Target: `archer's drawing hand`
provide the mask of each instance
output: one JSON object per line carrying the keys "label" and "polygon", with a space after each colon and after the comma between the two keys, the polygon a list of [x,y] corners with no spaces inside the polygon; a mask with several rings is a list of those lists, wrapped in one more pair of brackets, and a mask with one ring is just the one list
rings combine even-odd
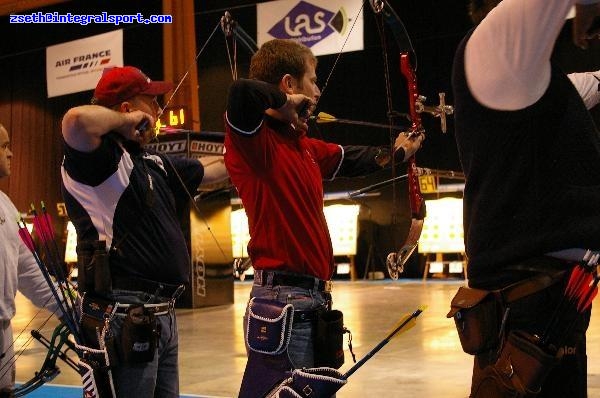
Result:
{"label": "archer's drawing hand", "polygon": [[285,121],[291,123],[296,129],[306,131],[308,130],[307,122],[313,111],[314,111],[315,105],[314,101],[308,97],[302,94],[287,94],[287,100],[285,104],[277,110],[281,114]]}
{"label": "archer's drawing hand", "polygon": [[125,113],[123,113],[124,121],[123,125],[117,130],[126,140],[134,141],[143,145],[149,142],[155,137],[154,131],[155,121],[152,116],[144,112],[137,110]]}
{"label": "archer's drawing hand", "polygon": [[413,156],[420,147],[425,137],[424,133],[415,134],[411,134],[408,132],[400,132],[397,137],[394,144],[394,148],[396,151],[402,148],[404,152],[404,157],[403,161],[407,161],[411,156]]}

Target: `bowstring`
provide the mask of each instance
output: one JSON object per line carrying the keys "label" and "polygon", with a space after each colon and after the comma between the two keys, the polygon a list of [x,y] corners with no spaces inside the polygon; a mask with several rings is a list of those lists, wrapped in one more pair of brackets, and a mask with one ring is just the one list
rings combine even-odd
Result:
{"label": "bowstring", "polygon": [[[232,76],[232,80],[235,81],[238,79],[237,68],[237,44],[236,35],[234,31],[232,31],[235,29],[232,25],[231,30],[232,43],[233,51],[233,58],[231,52],[227,38],[228,37],[227,32],[224,31],[224,38],[226,49],[227,57]],[[243,263],[243,259],[244,247],[243,239],[240,239],[241,251],[242,257],[240,260],[240,265],[244,264]],[[237,271],[236,267],[237,263],[235,257],[233,263],[233,270],[234,278]],[[245,272],[242,270],[239,276],[240,280],[243,280]],[[241,208],[243,209],[243,203]],[[247,48],[249,46],[246,44]]]}
{"label": "bowstring", "polygon": [[[237,43],[234,37],[234,40],[233,38],[232,49],[230,49],[228,39],[227,41],[227,37],[225,34],[225,44],[227,56],[233,80],[237,80],[238,76],[237,69]],[[233,54],[233,59],[232,56],[232,52]]]}
{"label": "bowstring", "polygon": [[[216,245],[225,260],[229,260],[218,241],[207,220],[203,215],[193,196],[183,181],[181,176],[174,166],[169,157],[165,153],[165,158],[170,165],[182,188],[190,199],[194,209],[195,209],[199,217],[203,222],[206,228]],[[157,119],[162,115],[189,74],[190,70],[197,62],[200,56],[204,51],[218,29],[221,25],[221,21],[219,20],[204,43],[201,48],[195,56],[194,60],[190,64],[176,86],[166,103],[159,111]],[[151,142],[158,142],[158,138],[156,135]]]}
{"label": "bowstring", "polygon": [[[389,57],[387,49],[387,41],[385,35],[385,27],[383,19],[383,15],[380,13],[374,15],[375,22],[380,40],[380,44],[382,48],[382,53],[384,66],[383,71],[386,103],[388,124],[390,125],[388,139],[389,137],[389,147],[391,158],[391,177],[393,182],[392,185],[392,216],[390,221],[393,226],[397,225],[399,216],[397,206],[397,194],[395,178],[396,176],[396,167],[394,153],[394,146],[395,142],[394,131],[391,126],[394,124],[393,105],[391,90],[391,83],[389,63]],[[396,233],[393,233],[394,239],[394,247],[398,247],[398,238]]]}
{"label": "bowstring", "polygon": [[[389,59],[387,49],[387,43],[385,37],[384,20],[383,11],[386,5],[399,24],[407,40],[410,50],[414,57],[415,61],[415,65],[414,70],[416,71],[418,63],[416,53],[412,41],[404,24],[390,5],[384,1],[380,10],[373,10],[382,48],[383,56],[387,112],[388,124],[390,125],[389,132],[389,140],[391,159],[391,176],[394,181],[392,184],[392,217],[391,221],[393,225],[397,224],[398,213],[397,208],[397,193],[395,187],[395,183],[396,168],[394,156],[394,144],[395,142],[394,131],[391,127],[394,116],[391,91],[391,83],[389,67]],[[364,7],[365,2],[370,0],[364,0],[354,19],[353,23],[343,44],[337,55],[333,65],[324,83],[319,100],[323,97],[333,73],[341,57],[344,48]],[[398,237],[394,233],[394,246],[397,246],[397,241]],[[380,14],[381,18],[376,17]]]}
{"label": "bowstring", "polygon": [[353,22],[349,31],[340,49],[337,54],[336,58],[332,67],[325,81],[321,90],[321,94],[319,100],[322,98],[328,86],[330,78],[331,78],[334,71],[341,57],[344,48],[347,43],[352,32],[359,17],[363,10],[365,1],[363,1],[359,10],[354,18]]}
{"label": "bowstring", "polygon": [[179,89],[181,85],[187,77],[192,67],[197,63],[198,59],[205,49],[217,30],[220,26],[220,21],[219,21],[201,48],[195,56],[194,60],[190,64],[187,68],[183,76],[179,81],[175,88],[163,107],[159,110],[158,119],[162,115],[172,100]]}
{"label": "bowstring", "polygon": [[[231,52],[227,38],[229,36],[224,29],[224,36],[225,42],[229,65],[232,72],[232,80],[234,81],[238,80],[237,66],[238,62],[237,55],[237,41],[240,40],[243,45],[247,48],[247,50],[253,54],[256,52],[253,48],[257,47],[255,42],[249,43],[251,39],[243,30],[238,30],[236,25],[232,19],[230,36],[232,37],[233,57],[231,56]],[[245,270],[243,269],[244,261],[244,250],[247,254],[247,248],[244,248],[244,241],[240,236],[240,251],[243,256],[239,259],[240,271],[239,279],[243,281],[245,277]],[[237,259],[234,257],[233,264],[233,270],[234,278],[238,271],[237,267],[238,263],[236,263]],[[241,209],[245,209],[242,202]]]}
{"label": "bowstring", "polygon": [[[9,358],[1,358],[0,360],[7,360],[0,368],[0,379],[2,379],[12,368],[18,359],[25,351],[34,339],[33,335],[30,335],[21,346],[18,350],[13,350],[13,355]],[[3,357],[11,348],[15,346],[16,341],[18,341],[23,333],[28,329],[31,324],[45,308],[44,308],[53,297],[51,295],[42,306],[38,308],[37,312],[34,315],[21,330],[4,352],[0,354]],[[54,309],[48,316],[35,330],[39,332],[56,312]]]}

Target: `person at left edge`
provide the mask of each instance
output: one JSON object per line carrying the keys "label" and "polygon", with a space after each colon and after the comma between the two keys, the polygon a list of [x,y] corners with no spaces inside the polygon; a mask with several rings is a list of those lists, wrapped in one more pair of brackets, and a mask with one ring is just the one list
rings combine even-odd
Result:
{"label": "person at left edge", "polygon": [[[180,286],[189,280],[190,260],[177,214],[190,198],[187,192],[195,192],[199,185],[214,183],[228,178],[223,162],[210,159],[205,168],[198,160],[155,153],[143,148],[155,136],[152,129],[159,111],[157,96],[165,94],[173,88],[173,84],[161,81],[151,81],[139,68],[124,66],[106,70],[95,88],[92,104],[75,107],[67,111],[62,122],[62,132],[65,144],[62,171],[63,193],[68,213],[77,231],[79,241],[106,241],[112,280],[112,299],[120,303],[153,305],[173,303]],[[141,364],[120,363],[111,369],[118,397],[179,397],[178,364],[178,335],[175,314],[171,305],[155,318],[161,334],[153,361]],[[120,335],[123,317],[115,317],[112,329],[116,337]],[[144,130],[144,124],[151,127]]]}
{"label": "person at left edge", "polygon": [[[0,191],[0,398],[8,398],[13,396],[15,377],[15,365],[14,344],[11,323],[11,319],[16,315],[15,298],[17,289],[22,293],[38,307],[44,307],[53,313],[57,310],[58,304],[52,295],[50,288],[44,278],[32,254],[19,237],[16,219],[19,213],[17,209],[10,199],[4,192]],[[8,132],[4,126],[0,123],[0,179],[9,177],[11,173],[11,160],[12,156]]]}

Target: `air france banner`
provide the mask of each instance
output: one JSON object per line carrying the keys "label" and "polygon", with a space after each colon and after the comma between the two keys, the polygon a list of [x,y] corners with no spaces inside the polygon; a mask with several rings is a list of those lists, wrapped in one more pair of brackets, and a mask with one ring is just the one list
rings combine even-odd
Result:
{"label": "air france banner", "polygon": [[363,50],[364,46],[363,33],[363,14],[361,10],[362,0],[312,0],[308,1],[288,0],[281,0],[257,4],[257,45],[261,45],[265,42],[275,38],[284,39],[294,39],[309,47],[315,55],[337,54],[341,51],[346,52]]}
{"label": "air france banner", "polygon": [[123,66],[123,29],[110,32],[52,46],[46,47],[46,69],[48,98],[93,89],[94,89],[105,68],[115,66]]}

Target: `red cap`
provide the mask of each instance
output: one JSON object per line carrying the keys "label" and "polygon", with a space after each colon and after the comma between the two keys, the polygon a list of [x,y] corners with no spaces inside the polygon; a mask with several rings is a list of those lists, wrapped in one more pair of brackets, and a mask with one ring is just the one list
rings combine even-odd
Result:
{"label": "red cap", "polygon": [[140,94],[155,96],[162,95],[175,88],[173,83],[162,81],[153,81],[137,68],[129,66],[106,68],[95,89],[92,104],[103,105],[101,106],[111,107]]}

